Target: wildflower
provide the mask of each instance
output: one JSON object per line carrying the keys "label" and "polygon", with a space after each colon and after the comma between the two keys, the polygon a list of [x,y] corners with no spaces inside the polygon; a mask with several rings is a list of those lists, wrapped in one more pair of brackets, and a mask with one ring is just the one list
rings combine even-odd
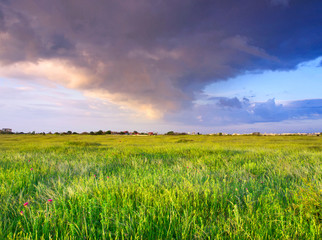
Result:
{"label": "wildflower", "polygon": [[30,162],[30,160],[27,161]]}
{"label": "wildflower", "polygon": [[109,178],[109,176],[106,177]]}
{"label": "wildflower", "polygon": [[32,171],[33,169],[34,168],[29,169]]}
{"label": "wildflower", "polygon": [[94,176],[95,177],[96,177],[95,173]]}
{"label": "wildflower", "polygon": [[27,201],[26,204],[25,202],[23,206],[27,206],[29,203]]}
{"label": "wildflower", "polygon": [[21,210],[20,215],[23,215],[25,213],[22,211]]}
{"label": "wildflower", "polygon": [[260,183],[263,184],[263,182]]}
{"label": "wildflower", "polygon": [[52,202],[52,199],[48,199],[48,202]]}

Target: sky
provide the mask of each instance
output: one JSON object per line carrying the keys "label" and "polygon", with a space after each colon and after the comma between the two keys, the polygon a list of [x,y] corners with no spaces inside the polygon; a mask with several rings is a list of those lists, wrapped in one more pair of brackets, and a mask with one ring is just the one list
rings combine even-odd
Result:
{"label": "sky", "polygon": [[114,130],[151,131],[162,133],[169,131],[210,133],[219,132],[236,133],[267,132],[322,132],[322,2],[318,0],[225,0],[185,0],[122,0],[55,0],[0,0],[0,128],[11,128],[16,132],[45,132]]}

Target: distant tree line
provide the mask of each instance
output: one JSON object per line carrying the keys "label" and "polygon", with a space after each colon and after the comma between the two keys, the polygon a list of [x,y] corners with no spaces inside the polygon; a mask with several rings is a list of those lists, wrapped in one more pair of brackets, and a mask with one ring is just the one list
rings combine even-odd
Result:
{"label": "distant tree line", "polygon": [[[150,132],[144,132],[132,131],[134,132],[126,131],[115,131],[109,130],[105,131],[101,130],[96,131],[84,132],[79,133],[74,131],[58,132],[53,132],[55,133],[50,132],[46,133],[44,132],[40,132],[36,133],[35,131],[29,132],[16,132],[4,131],[0,129],[0,134],[16,134],[16,135],[20,134],[39,135],[52,135],[50,134],[58,135],[78,135],[76,134],[85,135],[158,135],[158,133]],[[307,133],[301,134],[303,133],[296,134],[298,133],[278,134],[262,134],[259,132],[254,132],[250,134],[228,134],[220,132],[213,134],[208,134],[210,135],[221,136],[226,135],[224,136],[239,135],[251,135],[256,136],[277,135],[295,136],[302,135],[311,135],[322,136],[322,132],[318,133]],[[165,135],[174,135],[172,136],[181,135],[201,135],[199,132],[190,134],[191,133],[170,131],[164,134]]]}
{"label": "distant tree line", "polygon": [[9,132],[0,130],[0,134],[15,134],[13,132]]}
{"label": "distant tree line", "polygon": [[[165,134],[166,135],[188,135],[188,133],[184,132],[178,132],[170,131]],[[199,131],[197,134],[198,135],[200,135]]]}
{"label": "distant tree line", "polygon": [[7,132],[0,130],[0,134],[20,134],[39,135],[52,135],[50,134],[59,135],[78,135],[76,134],[85,135],[157,135],[157,133],[151,132],[144,132],[132,131],[134,132],[126,131],[115,131],[109,130],[105,131],[101,130],[96,131],[84,132],[79,133],[74,131],[58,132],[53,132],[55,133],[50,132],[46,133],[44,132],[40,132],[36,133],[35,131],[29,132]]}

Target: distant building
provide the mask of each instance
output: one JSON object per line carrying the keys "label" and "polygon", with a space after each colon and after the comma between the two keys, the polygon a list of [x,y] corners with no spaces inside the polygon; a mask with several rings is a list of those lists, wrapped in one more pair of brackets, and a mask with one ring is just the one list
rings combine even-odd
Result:
{"label": "distant building", "polygon": [[12,129],[8,128],[2,128],[2,132],[8,133],[12,133]]}

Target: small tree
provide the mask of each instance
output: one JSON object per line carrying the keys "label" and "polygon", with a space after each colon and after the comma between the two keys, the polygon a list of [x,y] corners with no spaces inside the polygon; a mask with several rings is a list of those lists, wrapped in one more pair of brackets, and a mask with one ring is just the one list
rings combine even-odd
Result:
{"label": "small tree", "polygon": [[103,131],[101,130],[100,130],[96,132],[96,135],[103,135]]}

